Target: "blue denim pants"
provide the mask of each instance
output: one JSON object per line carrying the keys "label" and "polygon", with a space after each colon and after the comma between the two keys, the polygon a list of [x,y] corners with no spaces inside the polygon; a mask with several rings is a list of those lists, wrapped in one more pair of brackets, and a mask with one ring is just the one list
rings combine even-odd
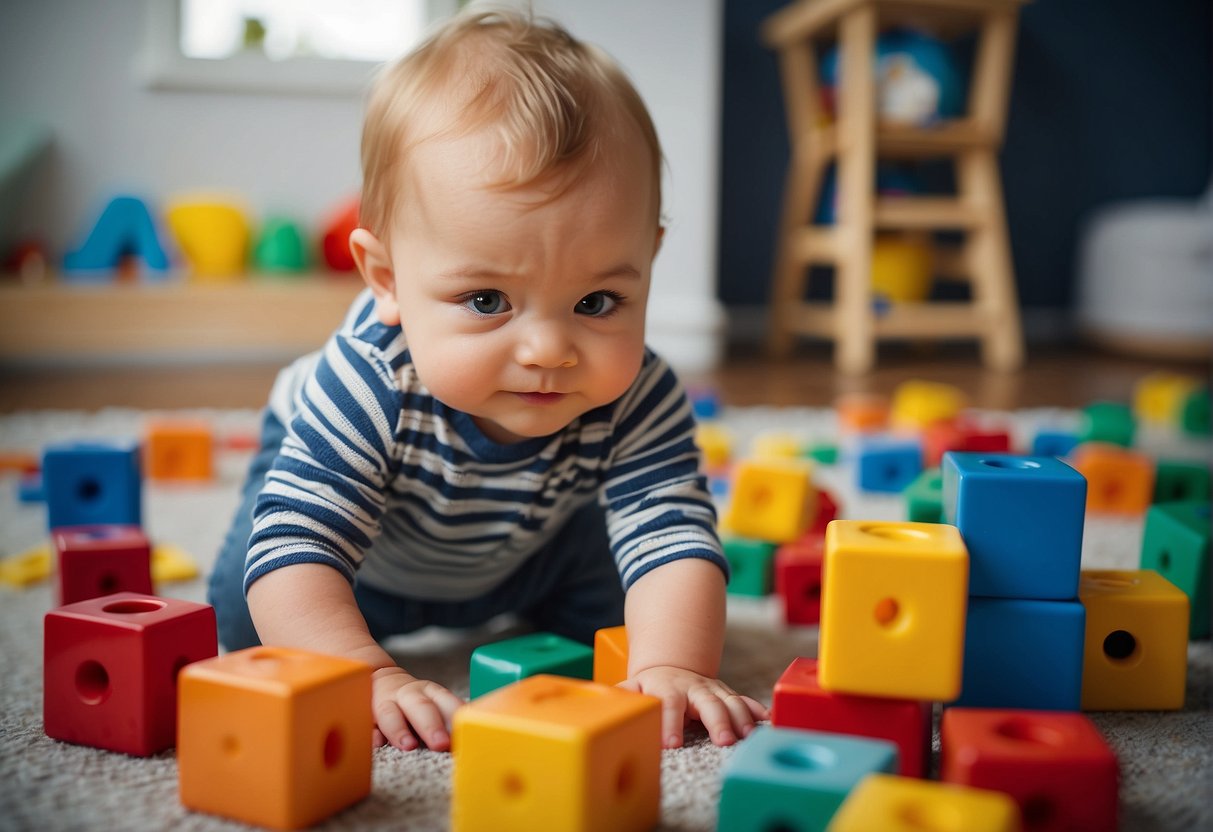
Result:
{"label": "blue denim pants", "polygon": [[[434,601],[381,591],[355,582],[354,594],[372,636],[378,640],[432,626],[462,628],[480,626],[501,613],[516,613],[537,629],[591,644],[596,629],[623,624],[624,592],[609,546],[603,509],[593,502],[576,513],[550,543],[487,594],[465,601]],[[216,611],[220,644],[229,651],[261,643],[251,620],[243,590],[243,575],[255,501],[287,431],[282,424],[267,408],[263,421],[260,447],[250,465],[239,505],[209,578],[208,599]]]}

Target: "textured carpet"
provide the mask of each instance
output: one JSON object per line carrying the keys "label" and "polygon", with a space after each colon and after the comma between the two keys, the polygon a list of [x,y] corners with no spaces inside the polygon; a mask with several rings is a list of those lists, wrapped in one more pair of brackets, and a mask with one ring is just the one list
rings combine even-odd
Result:
{"label": "textured carpet", "polygon": [[[52,605],[52,589],[46,583],[21,591],[0,589],[0,830],[139,829],[215,830],[240,829],[241,825],[184,810],[177,800],[176,762],[172,751],[142,759],[51,741],[42,732],[42,616]],[[1091,715],[1120,757],[1123,830],[1189,830],[1213,828],[1213,723],[1210,719],[1210,678],[1213,673],[1213,652],[1208,641],[1190,645],[1186,709],[1170,713],[1103,713]],[[368,799],[322,824],[320,829],[445,829],[448,825],[450,757],[446,754],[379,749],[374,756],[374,790]],[[206,572],[234,507],[247,454],[222,454],[218,481],[208,486],[148,485],[145,491],[146,528],[153,541],[174,543],[191,553]],[[723,677],[741,691],[768,703],[773,682],[794,657],[816,655],[817,628],[786,628],[772,599],[731,598]],[[665,831],[714,829],[722,763],[731,752],[711,746],[702,731],[690,734],[686,748],[664,752],[662,772],[662,826]],[[98,414],[40,413],[0,417],[0,450],[38,450],[47,442],[71,438],[139,435],[143,413],[106,410]],[[466,695],[468,657],[475,646],[502,634],[488,630],[458,633],[429,632],[391,642],[388,647],[413,671],[442,681]],[[837,436],[830,411],[802,409],[725,411],[724,417],[741,449],[760,431],[789,431],[802,439],[825,440]],[[1140,520],[1088,519],[1084,541],[1083,566],[1135,568],[1142,529]],[[0,554],[9,555],[45,541],[43,508],[18,504],[16,477],[0,476]],[[856,493],[851,469],[846,464],[820,468],[816,478],[839,497],[843,518],[902,519],[904,510],[898,497]],[[1209,447],[1161,432],[1142,436],[1141,446],[1161,456],[1209,459]],[[1041,425],[1072,427],[1074,414],[1040,410],[987,417],[1009,420],[1018,438],[1026,439]],[[212,419],[220,436],[254,432],[258,417],[252,412],[192,413]],[[203,601],[204,579],[160,586],[163,595]]]}

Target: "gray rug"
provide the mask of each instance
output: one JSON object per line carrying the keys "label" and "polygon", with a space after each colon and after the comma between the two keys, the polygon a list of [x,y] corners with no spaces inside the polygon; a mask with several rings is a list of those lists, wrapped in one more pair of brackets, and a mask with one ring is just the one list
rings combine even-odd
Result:
{"label": "gray rug", "polygon": [[[43,734],[41,714],[42,616],[53,604],[49,583],[18,591],[0,589],[0,830],[161,829],[202,830],[243,829],[243,825],[185,811],[177,800],[176,762],[172,751],[145,760],[52,741]],[[1103,713],[1091,715],[1120,758],[1123,830],[1213,830],[1213,723],[1209,716],[1213,652],[1208,641],[1190,645],[1186,709],[1169,713]],[[387,748],[375,751],[373,792],[367,800],[319,825],[319,829],[447,829],[451,757],[426,751],[403,753]],[[145,527],[154,541],[173,543],[189,551],[206,572],[233,510],[247,454],[229,453],[221,456],[218,481],[206,486],[149,485],[145,491]],[[722,677],[742,692],[769,703],[772,684],[795,656],[815,656],[817,628],[786,628],[772,599],[734,598],[729,599],[729,625]],[[731,752],[711,745],[702,732],[691,732],[685,748],[663,752],[661,830],[707,830],[714,829],[722,763]],[[113,410],[96,414],[46,413],[0,416],[0,450],[37,450],[49,441],[100,436],[138,436],[143,413]],[[476,645],[502,636],[500,629],[455,633],[428,632],[389,643],[389,649],[413,671],[445,682],[456,692],[466,696],[468,658]],[[802,439],[821,440],[837,437],[831,412],[806,409],[747,409],[724,412],[739,450],[762,431],[787,431]],[[1141,533],[1141,521],[1089,518],[1084,543],[1084,567],[1135,568]],[[9,555],[44,542],[44,509],[17,503],[15,477],[0,477],[0,555]],[[839,497],[845,518],[902,519],[904,510],[900,498],[857,493],[847,466],[821,467],[816,478]],[[1163,456],[1209,459],[1209,447],[1161,431],[1141,437],[1144,448]],[[1073,413],[1039,410],[1014,413],[1012,425],[1021,441],[1041,426],[1072,427]],[[255,432],[258,417],[252,412],[193,412],[213,420],[220,435]],[[160,586],[161,594],[198,601],[205,597],[204,579]]]}

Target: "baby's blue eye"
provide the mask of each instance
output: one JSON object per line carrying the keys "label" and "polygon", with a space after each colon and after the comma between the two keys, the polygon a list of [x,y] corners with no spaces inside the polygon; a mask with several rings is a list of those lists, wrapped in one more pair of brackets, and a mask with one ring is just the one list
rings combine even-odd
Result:
{"label": "baby's blue eye", "polygon": [[475,312],[486,315],[493,315],[503,313],[511,308],[503,294],[494,290],[477,291],[465,299],[464,303]]}
{"label": "baby's blue eye", "polygon": [[620,300],[619,296],[610,292],[600,291],[588,295],[580,300],[575,307],[576,313],[594,316],[604,316],[610,314],[615,308]]}

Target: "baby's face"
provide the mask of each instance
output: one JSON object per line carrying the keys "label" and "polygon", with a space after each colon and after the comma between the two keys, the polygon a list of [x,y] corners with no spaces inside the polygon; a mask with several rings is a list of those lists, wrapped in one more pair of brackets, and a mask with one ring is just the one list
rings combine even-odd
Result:
{"label": "baby's face", "polygon": [[455,139],[428,141],[416,149],[410,161],[411,178],[391,229],[390,260],[395,280],[394,292],[378,301],[379,317],[389,323],[398,315],[420,379],[439,401],[470,414],[484,433],[500,443],[553,434],[584,413],[621,397],[635,379],[643,358],[645,314],[652,263],[660,241],[650,158],[642,140],[617,144],[553,200],[550,181],[508,190],[496,189],[495,144],[490,135],[479,133]]}

